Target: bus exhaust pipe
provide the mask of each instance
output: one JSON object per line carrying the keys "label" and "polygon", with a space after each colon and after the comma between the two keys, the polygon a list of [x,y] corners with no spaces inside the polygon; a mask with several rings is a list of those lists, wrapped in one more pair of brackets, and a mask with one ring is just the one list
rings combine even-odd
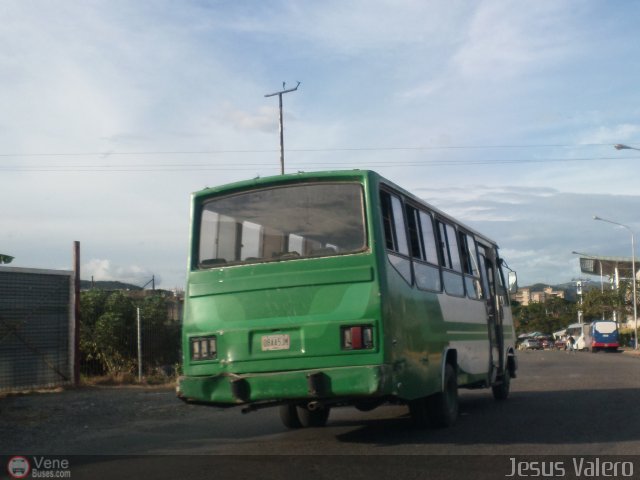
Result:
{"label": "bus exhaust pipe", "polygon": [[324,408],[324,405],[321,403],[317,401],[312,401],[307,404],[307,410],[309,410],[311,412]]}

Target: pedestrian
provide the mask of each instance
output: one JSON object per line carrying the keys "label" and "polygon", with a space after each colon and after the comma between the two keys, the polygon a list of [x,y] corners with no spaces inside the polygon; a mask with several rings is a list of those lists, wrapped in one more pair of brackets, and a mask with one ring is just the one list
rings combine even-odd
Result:
{"label": "pedestrian", "polygon": [[569,351],[571,352],[575,352],[575,340],[573,336],[571,335],[570,334],[567,340],[567,346]]}

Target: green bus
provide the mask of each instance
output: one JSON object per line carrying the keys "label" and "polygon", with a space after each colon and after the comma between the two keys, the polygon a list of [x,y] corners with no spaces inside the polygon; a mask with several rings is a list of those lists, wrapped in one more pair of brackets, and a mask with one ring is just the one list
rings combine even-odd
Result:
{"label": "green bus", "polygon": [[[371,171],[355,170],[292,174],[251,180],[200,191],[192,195],[190,250],[182,336],[184,370],[177,387],[178,397],[188,402],[220,406],[244,405],[244,412],[277,405],[284,425],[290,428],[325,425],[332,407],[351,405],[365,411],[386,403],[406,404],[417,426],[451,426],[458,416],[458,388],[492,388],[495,399],[507,398],[511,379],[516,377],[515,336],[507,287],[496,243]],[[515,285],[515,273],[509,273],[509,285]]]}

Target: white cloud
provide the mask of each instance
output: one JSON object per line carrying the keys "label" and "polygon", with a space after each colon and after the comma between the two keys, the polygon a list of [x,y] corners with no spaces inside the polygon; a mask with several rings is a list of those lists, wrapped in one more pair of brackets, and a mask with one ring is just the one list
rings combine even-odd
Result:
{"label": "white cloud", "polygon": [[430,45],[440,47],[458,37],[458,33],[454,28],[467,12],[468,3],[449,1],[445,3],[426,2],[410,0],[379,0],[373,3],[367,0],[360,0],[349,2],[335,0],[328,2],[307,2],[303,4],[287,1],[287,9],[274,14],[274,19],[279,18],[273,25],[288,35],[294,35],[304,42],[312,42],[327,52],[352,55],[367,53],[382,56],[402,48]]}
{"label": "white cloud", "polygon": [[577,257],[571,254],[572,250],[585,251],[598,255],[629,256],[629,239],[627,233],[608,228],[592,220],[592,214],[597,213],[606,218],[615,218],[617,222],[626,223],[636,230],[640,230],[640,224],[634,212],[640,210],[640,196],[629,196],[584,194],[568,193],[543,187],[538,189],[505,186],[492,188],[475,187],[454,189],[439,189],[433,192],[429,201],[444,212],[455,216],[471,227],[497,241],[504,257],[512,268],[518,272],[522,284],[538,282],[559,283],[569,280],[576,272]]}
{"label": "white cloud", "polygon": [[568,27],[575,16],[574,4],[546,1],[540,1],[526,4],[500,1],[480,2],[467,32],[467,38],[453,57],[453,64],[466,77],[475,78],[479,75],[485,77],[512,78],[534,70],[539,71],[561,60],[572,51],[572,29]]}
{"label": "white cloud", "polygon": [[[575,53],[574,29],[566,28],[576,20],[575,5],[544,1],[529,3],[517,3],[491,0],[473,4],[474,8],[469,10],[469,4],[465,4],[465,18],[456,25],[460,33],[449,43],[454,52],[448,57],[448,61],[432,71],[428,78],[402,91],[398,96],[406,100],[439,95],[468,97],[489,86],[495,90],[488,92],[491,96],[510,90],[518,90],[518,82],[531,82],[526,76],[538,76]],[[434,39],[431,35],[427,41]]]}
{"label": "white cloud", "polygon": [[405,101],[410,101],[437,94],[451,86],[451,79],[446,78],[445,75],[428,81],[408,88],[408,90],[399,92],[398,97]]}
{"label": "white cloud", "polygon": [[611,125],[602,125],[582,133],[578,139],[578,143],[616,144],[636,140],[640,137],[640,124],[635,124],[623,123],[625,124]]}
{"label": "white cloud", "polygon": [[[88,279],[92,278],[96,281],[119,281],[139,286],[142,286],[152,279],[154,274],[145,268],[135,265],[122,266],[113,264],[109,259],[92,259],[81,265],[81,275],[83,279]],[[157,277],[154,279],[159,283],[161,279]]]}
{"label": "white cloud", "polygon": [[236,129],[243,130],[257,130],[266,133],[273,133],[278,131],[278,119],[279,114],[278,107],[263,106],[258,109],[257,113],[250,113],[240,110],[234,110],[229,108],[226,115],[231,123]]}

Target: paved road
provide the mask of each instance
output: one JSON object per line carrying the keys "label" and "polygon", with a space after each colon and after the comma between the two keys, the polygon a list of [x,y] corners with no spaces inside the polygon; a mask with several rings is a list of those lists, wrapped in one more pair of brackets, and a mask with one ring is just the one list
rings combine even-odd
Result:
{"label": "paved road", "polygon": [[489,390],[461,391],[460,419],[454,427],[442,430],[417,430],[413,428],[404,407],[390,405],[364,414],[352,408],[334,409],[325,428],[288,431],[282,425],[274,408],[243,415],[237,408],[223,409],[187,405],[176,400],[172,391],[129,388],[100,390],[88,389],[51,394],[0,399],[0,454],[84,455],[101,454],[124,455],[138,454],[259,455],[284,454],[373,455],[617,455],[640,454],[640,357],[624,354],[567,353],[558,351],[527,351],[519,354],[520,368],[518,378],[512,382],[512,394],[506,402],[495,402]]}

